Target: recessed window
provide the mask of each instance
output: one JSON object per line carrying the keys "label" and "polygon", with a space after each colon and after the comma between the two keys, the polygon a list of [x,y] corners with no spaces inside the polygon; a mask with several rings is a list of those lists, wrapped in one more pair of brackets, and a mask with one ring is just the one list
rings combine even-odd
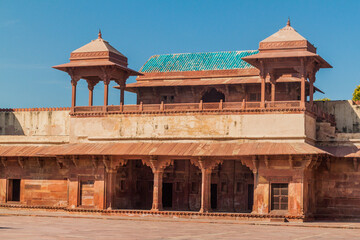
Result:
{"label": "recessed window", "polygon": [[8,201],[20,201],[20,184],[21,180],[19,179],[9,179],[8,184],[8,191],[7,195]]}
{"label": "recessed window", "polygon": [[160,97],[160,101],[164,102],[165,103],[174,103],[174,96],[172,95],[163,95]]}
{"label": "recessed window", "polygon": [[271,210],[288,210],[288,184],[286,183],[279,183],[275,184],[271,184]]}

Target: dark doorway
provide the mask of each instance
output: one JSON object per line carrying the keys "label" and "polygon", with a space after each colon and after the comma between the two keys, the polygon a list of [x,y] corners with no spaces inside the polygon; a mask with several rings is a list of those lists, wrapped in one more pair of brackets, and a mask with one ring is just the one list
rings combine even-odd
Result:
{"label": "dark doorway", "polygon": [[173,184],[171,183],[163,183],[162,199],[162,203],[164,208],[172,208],[172,202]]}
{"label": "dark doorway", "polygon": [[20,201],[20,179],[9,179],[8,192],[8,201]]}
{"label": "dark doorway", "polygon": [[218,91],[214,88],[211,88],[210,90],[205,93],[202,97],[202,101],[205,102],[220,102],[221,98],[224,102],[225,100],[225,95],[222,93]]}
{"label": "dark doorway", "polygon": [[284,183],[280,183],[276,184],[271,184],[271,210],[288,210],[288,184]]}
{"label": "dark doorway", "polygon": [[213,209],[217,209],[217,184],[211,184],[211,208]]}
{"label": "dark doorway", "polygon": [[253,202],[254,190],[254,185],[252,184],[248,184],[248,210],[252,210],[253,206]]}

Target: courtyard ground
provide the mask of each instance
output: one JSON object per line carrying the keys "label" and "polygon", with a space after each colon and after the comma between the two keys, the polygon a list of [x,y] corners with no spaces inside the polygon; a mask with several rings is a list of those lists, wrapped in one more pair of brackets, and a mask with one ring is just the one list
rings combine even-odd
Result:
{"label": "courtyard ground", "polygon": [[131,217],[71,214],[62,212],[57,212],[5,209],[0,209],[0,239],[92,239],[172,239],[176,240],[185,239],[284,239],[360,239],[360,223],[324,222],[300,223],[279,223],[206,219],[186,219],[155,217]]}

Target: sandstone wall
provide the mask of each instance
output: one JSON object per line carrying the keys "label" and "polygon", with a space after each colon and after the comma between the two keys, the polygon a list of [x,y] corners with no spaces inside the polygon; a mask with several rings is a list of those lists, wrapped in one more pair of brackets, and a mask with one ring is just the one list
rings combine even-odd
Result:
{"label": "sandstone wall", "polygon": [[303,114],[287,113],[259,114],[243,114],[235,115],[211,114],[183,113],[180,115],[162,115],[141,114],[135,115],[110,115],[106,117],[97,117],[75,118],[70,118],[70,142],[76,142],[99,141],[108,141],[127,140],[131,141],[146,140],[252,140],[269,141],[273,140],[282,141],[303,141],[308,133],[307,137],[313,139],[315,130],[315,122]]}
{"label": "sandstone wall", "polygon": [[68,143],[69,139],[69,129],[70,118],[68,110],[53,110],[48,111],[27,111],[5,112],[0,112],[0,144],[15,144],[19,143],[38,144],[52,144]]}
{"label": "sandstone wall", "polygon": [[315,176],[316,214],[320,217],[354,217],[359,218],[360,214],[360,171],[354,168],[353,159],[344,159],[339,158],[331,160],[330,169],[324,164],[316,171]]}
{"label": "sandstone wall", "polygon": [[360,133],[360,105],[353,105],[352,100],[341,100],[339,101],[315,101],[316,105],[325,112],[335,115],[336,121],[336,126],[338,131],[342,133]]}

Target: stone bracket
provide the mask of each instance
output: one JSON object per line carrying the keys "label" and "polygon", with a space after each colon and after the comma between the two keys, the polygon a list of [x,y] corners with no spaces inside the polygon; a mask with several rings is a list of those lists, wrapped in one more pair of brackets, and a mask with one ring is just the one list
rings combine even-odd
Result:
{"label": "stone bracket", "polygon": [[[67,159],[63,156],[56,156],[56,162],[59,168],[60,169],[64,169],[62,168],[66,167],[65,159]],[[78,165],[73,164],[76,166]]]}
{"label": "stone bracket", "polygon": [[320,157],[316,155],[315,156],[307,155],[309,156],[305,156],[305,168],[308,169],[314,169],[318,168],[321,163],[321,159]]}
{"label": "stone bracket", "polygon": [[143,164],[150,167],[152,169],[153,173],[161,171],[164,171],[165,168],[173,164],[174,161],[170,159],[160,159],[156,156],[150,156],[149,159],[142,159]]}
{"label": "stone bracket", "polygon": [[78,167],[79,157],[74,155],[74,156],[71,157],[71,160],[75,167]]}
{"label": "stone bracket", "polygon": [[267,169],[269,169],[269,161],[268,156],[264,156],[264,162]]}
{"label": "stone bracket", "polygon": [[98,156],[93,156],[91,157],[92,163],[92,165],[95,170],[98,166],[98,163],[99,161],[97,157]]}
{"label": "stone bracket", "polygon": [[198,159],[192,159],[190,160],[192,164],[196,166],[201,170],[206,170],[211,171],[218,165],[223,163],[223,160],[218,159],[214,159],[202,157],[198,157]]}
{"label": "stone bracket", "polygon": [[6,165],[6,161],[5,157],[1,157],[1,159],[0,157],[1,163],[5,169],[7,166]]}
{"label": "stone bracket", "polygon": [[353,158],[353,162],[354,170],[357,171],[358,171],[358,159],[357,158]]}
{"label": "stone bracket", "polygon": [[44,161],[39,158],[41,157],[35,157],[35,161],[37,162],[39,168],[43,168],[44,164]]}
{"label": "stone bracket", "polygon": [[253,156],[252,158],[253,172],[256,173],[258,172],[259,165],[259,161],[258,156]]}
{"label": "stone bracket", "polygon": [[117,169],[121,166],[125,166],[127,164],[128,160],[124,159],[114,159],[113,157],[104,155],[102,161],[103,159],[103,162],[106,172],[117,171]]}
{"label": "stone bracket", "polygon": [[293,157],[290,155],[288,160],[289,162],[290,169],[293,169]]}
{"label": "stone bracket", "polygon": [[25,161],[23,157],[19,157],[18,156],[17,161],[19,165],[23,170],[24,167],[24,163]]}

